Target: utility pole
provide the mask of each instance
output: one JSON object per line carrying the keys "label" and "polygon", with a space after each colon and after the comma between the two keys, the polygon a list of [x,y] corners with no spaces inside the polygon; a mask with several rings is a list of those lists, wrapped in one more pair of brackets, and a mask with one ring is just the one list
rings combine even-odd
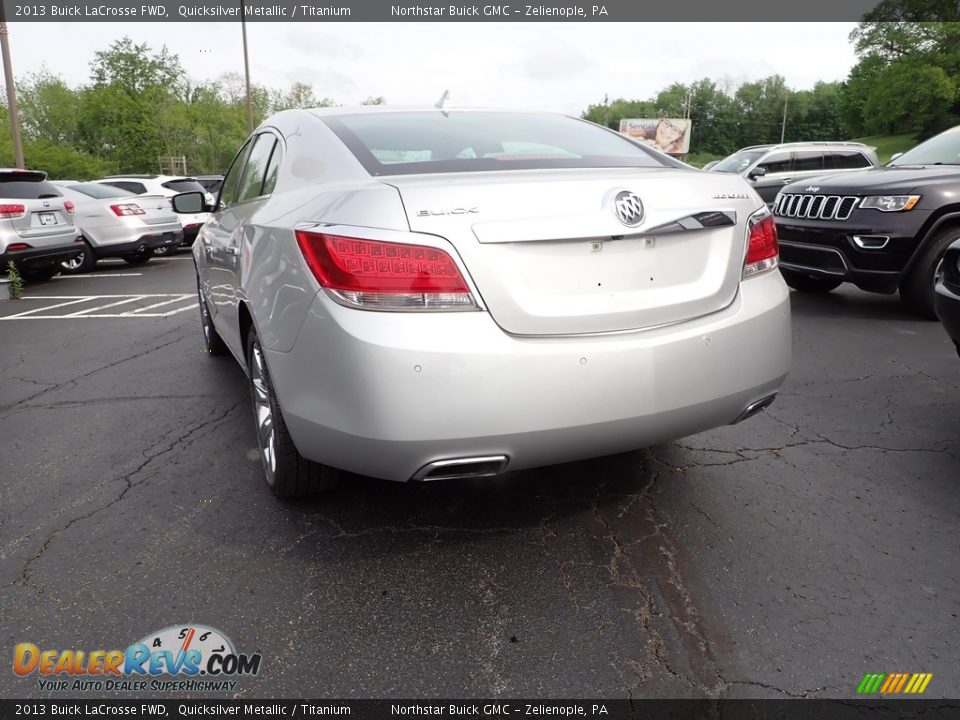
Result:
{"label": "utility pole", "polygon": [[25,166],[20,128],[19,115],[9,47],[8,30],[5,16],[4,3],[0,0],[0,52],[2,56],[9,112],[9,118],[15,163],[16,167],[21,168]]}
{"label": "utility pole", "polygon": [[783,144],[785,137],[785,130],[787,114],[787,108],[788,96],[789,95],[785,94],[784,103],[784,107],[782,124],[781,135],[780,143]]}
{"label": "utility pole", "polygon": [[253,133],[254,127],[254,120],[251,97],[251,89],[249,65],[247,40],[245,16],[245,10],[243,0],[240,0],[240,9],[242,33],[245,74],[246,94],[246,105],[248,120],[249,132]]}

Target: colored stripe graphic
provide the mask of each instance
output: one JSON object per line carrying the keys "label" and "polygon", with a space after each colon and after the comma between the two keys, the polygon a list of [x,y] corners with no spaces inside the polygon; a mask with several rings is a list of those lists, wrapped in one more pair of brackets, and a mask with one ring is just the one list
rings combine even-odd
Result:
{"label": "colored stripe graphic", "polygon": [[891,674],[873,673],[867,673],[863,677],[856,690],[856,694],[923,694],[933,677],[932,673],[895,673]]}

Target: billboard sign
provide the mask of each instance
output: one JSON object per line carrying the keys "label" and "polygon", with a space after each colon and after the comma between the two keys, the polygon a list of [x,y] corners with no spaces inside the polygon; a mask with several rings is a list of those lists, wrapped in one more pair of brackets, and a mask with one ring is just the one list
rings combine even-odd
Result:
{"label": "billboard sign", "polygon": [[691,128],[691,120],[682,118],[630,119],[621,119],[619,131],[623,134],[643,142],[663,152],[673,155],[685,154],[689,151]]}

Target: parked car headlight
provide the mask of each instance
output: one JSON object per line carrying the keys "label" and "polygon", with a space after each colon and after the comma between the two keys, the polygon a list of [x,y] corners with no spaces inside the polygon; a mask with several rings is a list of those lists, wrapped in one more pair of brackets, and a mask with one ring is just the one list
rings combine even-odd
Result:
{"label": "parked car headlight", "polygon": [[917,195],[887,195],[883,196],[871,196],[864,198],[861,204],[861,208],[866,209],[871,208],[886,212],[910,211],[917,204],[921,196]]}

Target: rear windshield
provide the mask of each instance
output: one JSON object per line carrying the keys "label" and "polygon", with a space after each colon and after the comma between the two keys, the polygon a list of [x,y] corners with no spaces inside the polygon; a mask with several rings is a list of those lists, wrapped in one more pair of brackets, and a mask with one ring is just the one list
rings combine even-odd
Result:
{"label": "rear windshield", "polygon": [[399,175],[441,172],[463,172],[520,169],[633,167],[661,167],[681,164],[659,156],[623,136],[587,122],[557,115],[525,113],[451,111],[447,116],[440,112],[414,112],[363,114],[323,118],[371,175]]}
{"label": "rear windshield", "polygon": [[73,192],[97,199],[105,199],[123,197],[134,197],[135,194],[124,189],[108,185],[97,183],[84,183],[70,185],[63,188],[65,192]]}
{"label": "rear windshield", "polygon": [[41,174],[25,173],[11,173],[9,174],[0,174],[0,198],[21,199],[35,199],[60,197],[62,195],[57,188],[43,178]]}
{"label": "rear windshield", "polygon": [[205,189],[200,183],[193,179],[184,178],[169,181],[162,183],[163,187],[178,193],[191,192],[197,192],[206,193]]}

